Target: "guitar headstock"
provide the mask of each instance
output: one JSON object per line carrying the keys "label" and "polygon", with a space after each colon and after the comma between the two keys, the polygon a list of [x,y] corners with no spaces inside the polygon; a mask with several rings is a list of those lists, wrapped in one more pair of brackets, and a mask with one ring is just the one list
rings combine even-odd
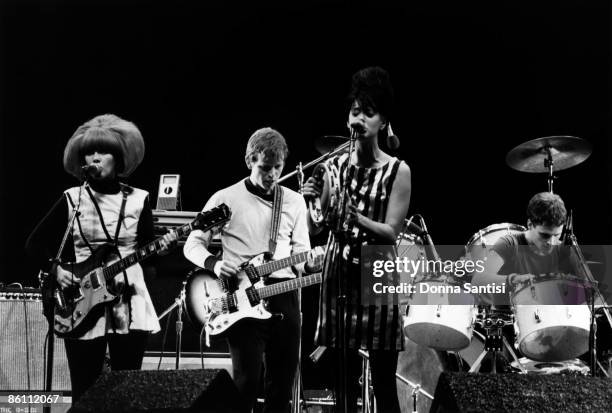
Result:
{"label": "guitar headstock", "polygon": [[214,227],[216,227],[228,222],[231,217],[231,211],[229,207],[225,204],[220,204],[220,205],[211,209],[207,211],[202,212],[198,214],[192,224],[192,229],[198,229],[203,231],[207,231]]}

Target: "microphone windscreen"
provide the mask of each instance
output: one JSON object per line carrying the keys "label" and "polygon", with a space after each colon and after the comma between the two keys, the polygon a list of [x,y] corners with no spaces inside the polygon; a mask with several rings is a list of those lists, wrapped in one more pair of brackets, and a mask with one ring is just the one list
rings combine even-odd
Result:
{"label": "microphone windscreen", "polygon": [[399,138],[395,135],[388,135],[387,138],[386,142],[388,147],[392,150],[395,150],[399,148],[400,144]]}

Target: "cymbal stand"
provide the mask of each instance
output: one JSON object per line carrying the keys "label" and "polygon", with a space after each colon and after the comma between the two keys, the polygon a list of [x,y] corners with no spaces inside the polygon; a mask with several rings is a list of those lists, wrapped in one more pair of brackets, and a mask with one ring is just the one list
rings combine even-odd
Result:
{"label": "cymbal stand", "polygon": [[477,320],[476,322],[484,327],[485,331],[485,341],[483,350],[476,360],[473,366],[470,368],[469,373],[474,373],[480,370],[481,364],[487,354],[492,353],[492,361],[491,374],[497,374],[497,367],[496,365],[498,353],[502,351],[505,346],[519,367],[522,373],[527,373],[526,369],[520,363],[514,351],[503,334],[502,329],[504,326],[513,325],[514,322],[511,316],[510,320],[506,320],[501,317],[495,315],[485,309],[483,313],[482,321]]}
{"label": "cymbal stand", "polygon": [[546,153],[546,157],[544,160],[544,165],[548,170],[548,176],[547,180],[548,184],[548,191],[553,194],[553,186],[555,177],[554,174],[554,161],[552,155],[552,148],[550,145],[546,145],[543,149]]}
{"label": "cymbal stand", "polygon": [[[575,254],[587,280],[587,286],[590,292],[589,297],[589,304],[591,313],[589,343],[590,367],[592,376],[596,376],[596,369],[598,365],[596,344],[597,336],[597,329],[595,309],[595,301],[599,301],[603,306],[602,310],[610,326],[612,326],[612,318],[607,304],[597,285],[597,282],[594,278],[587,264],[583,254],[580,248],[573,230],[573,221],[572,210],[570,212],[566,239]],[[601,370],[606,374],[605,370]]]}
{"label": "cymbal stand", "polygon": [[182,333],[183,327],[182,316],[183,306],[185,305],[186,293],[186,281],[183,281],[183,286],[177,298],[175,298],[175,302],[161,314],[158,318],[158,320],[161,320],[175,308],[177,308],[176,334],[175,349],[175,369],[179,371],[180,360],[181,356],[182,338]]}

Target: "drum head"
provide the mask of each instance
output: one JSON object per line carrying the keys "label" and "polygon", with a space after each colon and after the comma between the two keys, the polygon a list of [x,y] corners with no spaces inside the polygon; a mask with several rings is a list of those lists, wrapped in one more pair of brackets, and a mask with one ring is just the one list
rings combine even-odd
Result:
{"label": "drum head", "polygon": [[482,245],[491,246],[495,244],[502,236],[514,233],[522,232],[526,230],[525,226],[511,223],[497,223],[489,226],[477,232],[471,237],[466,245],[466,249],[470,250],[473,245]]}

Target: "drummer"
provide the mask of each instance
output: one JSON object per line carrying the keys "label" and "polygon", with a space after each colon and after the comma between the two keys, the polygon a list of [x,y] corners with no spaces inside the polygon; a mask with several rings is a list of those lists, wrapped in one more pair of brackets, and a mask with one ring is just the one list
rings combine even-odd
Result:
{"label": "drummer", "polygon": [[[568,253],[563,249],[560,241],[567,213],[564,203],[560,196],[549,192],[542,192],[533,196],[529,202],[527,209],[527,231],[512,233],[505,235],[496,242],[487,257],[484,267],[484,271],[473,275],[472,284],[477,285],[485,285],[506,283],[506,294],[486,295],[479,296],[484,304],[509,304],[508,294],[509,290],[508,281],[508,275],[519,274],[529,278],[528,274],[569,273],[577,275],[576,266]],[[518,280],[516,275],[512,280]]]}

